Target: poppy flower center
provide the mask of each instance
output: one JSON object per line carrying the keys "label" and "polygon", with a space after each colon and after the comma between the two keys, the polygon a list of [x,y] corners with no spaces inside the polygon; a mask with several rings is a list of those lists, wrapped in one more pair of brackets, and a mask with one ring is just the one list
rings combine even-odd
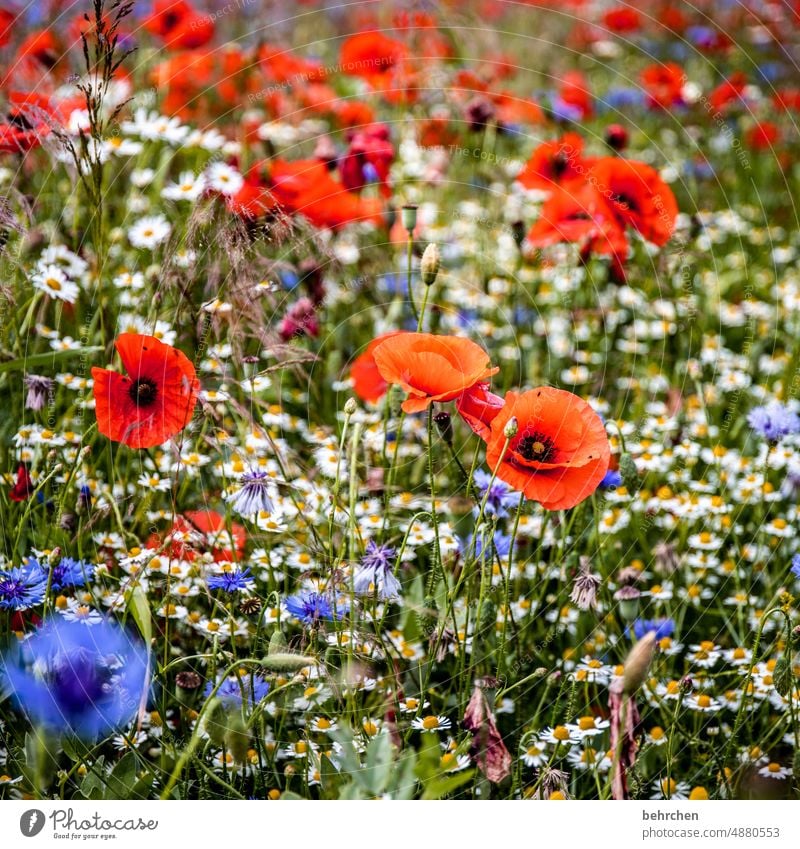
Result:
{"label": "poppy flower center", "polygon": [[21,113],[10,113],[8,116],[8,122],[13,126],[25,131],[33,129],[33,126],[29,120]]}
{"label": "poppy flower center", "polygon": [[614,196],[614,200],[623,207],[634,212],[639,212],[638,205],[629,196],[623,193],[619,193]]}
{"label": "poppy flower center", "polygon": [[131,398],[138,407],[146,407],[152,405],[155,401],[157,393],[157,387],[155,382],[148,378],[140,378],[131,386],[129,394]]}
{"label": "poppy flower center", "polygon": [[548,462],[555,452],[555,448],[551,439],[535,431],[534,433],[524,435],[519,441],[516,447],[516,452],[529,461],[544,462]]}

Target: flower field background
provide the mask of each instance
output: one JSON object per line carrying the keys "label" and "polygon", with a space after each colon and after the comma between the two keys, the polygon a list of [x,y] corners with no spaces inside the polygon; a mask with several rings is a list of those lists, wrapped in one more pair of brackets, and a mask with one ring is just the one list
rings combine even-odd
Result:
{"label": "flower field background", "polygon": [[800,13],[791,2],[359,2],[23,2],[0,1],[0,716],[0,797],[7,799],[619,799],[796,798],[800,784],[800,662],[798,502],[800,492],[800,285],[797,212]]}

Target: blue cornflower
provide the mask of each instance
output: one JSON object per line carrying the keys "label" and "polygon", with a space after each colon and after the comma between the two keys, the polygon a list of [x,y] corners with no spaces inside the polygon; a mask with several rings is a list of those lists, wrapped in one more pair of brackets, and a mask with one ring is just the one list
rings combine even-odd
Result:
{"label": "blue cornflower", "polygon": [[253,470],[242,475],[240,482],[242,486],[228,497],[232,509],[240,515],[246,518],[252,517],[260,512],[272,513],[273,505],[269,490],[271,480],[266,472]]}
{"label": "blue cornflower", "polygon": [[243,569],[236,569],[211,576],[207,580],[207,584],[210,590],[222,590],[227,593],[232,594],[236,592],[249,590],[253,586],[254,580],[249,568]]}
{"label": "blue cornflower", "polygon": [[619,487],[622,483],[622,478],[620,473],[615,470],[608,470],[599,484],[599,488],[604,489],[613,489]]}
{"label": "blue cornflower", "polygon": [[88,628],[78,622],[65,621],[59,617],[45,624],[12,653],[7,653],[0,664],[0,679],[17,706],[33,724],[54,731],[69,733],[86,740],[96,740],[127,724],[137,713],[148,688],[149,668],[145,647],[115,623],[106,620]]}
{"label": "blue cornflower", "polygon": [[484,514],[489,517],[506,518],[509,514],[509,509],[516,509],[521,499],[521,493],[513,492],[507,484],[496,478],[492,483],[491,476],[488,472],[478,469],[473,473],[473,483],[479,494],[479,503],[486,497],[486,503]]}
{"label": "blue cornflower", "polygon": [[11,609],[17,611],[25,610],[41,604],[45,597],[47,585],[47,573],[34,557],[22,566],[0,571],[0,608]]}
{"label": "blue cornflower", "polygon": [[[269,693],[270,685],[262,676],[255,674],[250,674],[239,677],[234,675],[227,678],[221,683],[216,693],[216,697],[227,707],[240,707],[245,700],[252,706],[256,705]],[[215,684],[209,680],[203,693],[206,697],[210,696]]]}
{"label": "blue cornflower", "polygon": [[94,564],[71,558],[65,556],[52,570],[51,589],[59,591],[83,586],[94,577],[95,569]]}
{"label": "blue cornflower", "polygon": [[295,595],[288,597],[285,602],[285,606],[288,612],[306,625],[315,625],[321,620],[330,620],[341,617],[345,611],[341,602],[337,603],[335,612],[328,597],[318,592],[311,590],[304,590]]}
{"label": "blue cornflower", "polygon": [[401,584],[394,574],[394,567],[396,551],[393,547],[386,545],[378,545],[371,539],[367,544],[365,553],[360,562],[360,566],[354,578],[354,590],[358,595],[376,596],[383,600],[399,598]]}
{"label": "blue cornflower", "polygon": [[[675,622],[671,619],[651,620],[637,619],[632,624],[633,632],[637,639],[640,639],[648,633],[654,631],[657,640],[673,636],[675,629]],[[629,629],[626,629],[626,633],[630,634]]]}
{"label": "blue cornflower", "polygon": [[777,400],[773,400],[766,405],[755,407],[748,416],[748,422],[753,429],[766,439],[772,442],[777,442],[787,436],[800,432],[800,417],[786,406]]}
{"label": "blue cornflower", "polygon": [[473,544],[473,536],[475,536],[474,543],[473,554],[476,559],[482,558],[493,559],[496,551],[497,556],[501,558],[507,557],[511,550],[511,536],[504,534],[497,530],[494,535],[493,539],[485,539],[483,534],[471,535],[465,539],[459,541],[459,548],[462,555],[468,554]]}
{"label": "blue cornflower", "polygon": [[792,574],[799,578],[800,578],[800,554],[793,555],[791,570]]}

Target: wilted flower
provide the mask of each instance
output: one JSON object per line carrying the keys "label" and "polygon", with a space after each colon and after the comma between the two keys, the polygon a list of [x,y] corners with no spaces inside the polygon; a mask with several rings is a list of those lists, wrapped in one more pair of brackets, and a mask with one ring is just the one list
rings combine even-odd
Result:
{"label": "wilted flower", "polygon": [[600,585],[601,581],[600,577],[590,571],[590,562],[588,557],[581,557],[580,568],[572,589],[571,599],[576,606],[583,610],[594,609],[597,605],[597,590]]}
{"label": "wilted flower", "polygon": [[38,411],[42,409],[47,401],[50,390],[53,385],[52,379],[44,376],[32,375],[27,375],[24,380],[27,391],[25,403],[26,408],[34,411]]}

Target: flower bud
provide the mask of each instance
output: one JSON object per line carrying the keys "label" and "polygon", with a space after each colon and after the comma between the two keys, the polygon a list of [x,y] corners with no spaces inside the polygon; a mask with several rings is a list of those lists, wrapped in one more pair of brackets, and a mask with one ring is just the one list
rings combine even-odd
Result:
{"label": "flower bud", "polygon": [[450,413],[443,411],[434,415],[433,419],[442,438],[448,446],[453,444],[453,428]]}
{"label": "flower bud", "polygon": [[355,399],[351,397],[346,402],[344,406],[344,411],[347,416],[352,416],[357,411],[358,407],[357,403]]}
{"label": "flower bud", "polygon": [[426,286],[430,286],[436,281],[440,266],[440,255],[439,250],[436,244],[431,243],[426,248],[423,254],[420,267],[423,282]]}
{"label": "flower bud", "polygon": [[625,149],[628,143],[628,132],[626,128],[619,124],[610,124],[605,131],[605,140],[608,146],[613,150],[619,152]]}
{"label": "flower bud", "polygon": [[507,439],[512,439],[518,432],[519,427],[517,417],[512,416],[505,425],[504,430],[504,437]]}
{"label": "flower bud", "polygon": [[418,207],[414,204],[407,204],[402,207],[401,212],[401,218],[403,227],[410,235],[415,230],[417,223],[417,215]]}
{"label": "flower bud", "polygon": [[637,617],[639,609],[639,601],[641,594],[639,590],[632,586],[622,586],[614,595],[614,599],[619,602],[619,609],[621,617],[627,622],[631,622]]}
{"label": "flower bud", "polygon": [[634,645],[624,663],[623,682],[623,690],[626,695],[633,695],[639,688],[645,679],[651,661],[654,653],[656,642],[656,631],[651,631],[646,634]]}
{"label": "flower bud", "polygon": [[641,483],[639,478],[639,474],[632,456],[628,453],[624,453],[620,458],[619,463],[619,472],[622,478],[624,484],[630,495],[635,495],[640,488]]}

